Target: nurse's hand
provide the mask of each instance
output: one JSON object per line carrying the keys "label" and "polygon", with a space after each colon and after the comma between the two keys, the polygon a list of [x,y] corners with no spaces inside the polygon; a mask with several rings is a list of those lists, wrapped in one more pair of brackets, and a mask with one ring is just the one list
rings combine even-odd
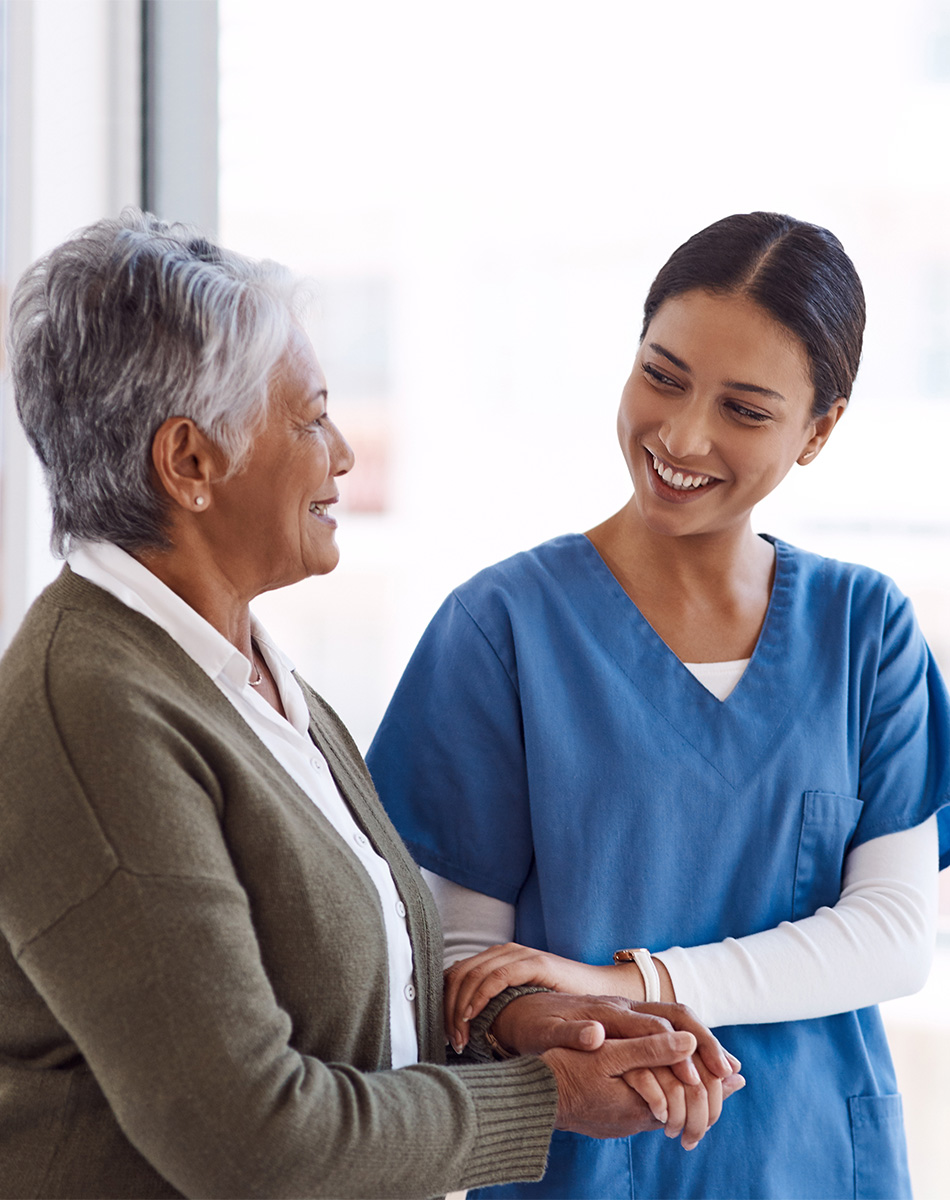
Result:
{"label": "nurse's hand", "polygon": [[[602,966],[590,965],[515,943],[508,943],[490,947],[480,953],[455,963],[445,972],[444,1009],[446,1033],[454,1046],[459,1049],[468,1041],[468,1022],[478,1014],[491,999],[509,987],[530,984],[576,995],[619,995],[635,1002],[645,999],[642,977],[636,963]],[[668,976],[661,962],[658,966],[661,982],[661,1000],[672,1001],[676,999]]]}
{"label": "nurse's hand", "polygon": [[639,1039],[645,1042],[670,1031],[689,1033],[695,1041],[692,1055],[656,1065],[632,1065],[623,1075],[624,1081],[639,1094],[655,1120],[649,1128],[663,1127],[668,1137],[681,1137],[684,1147],[691,1150],[720,1115],[723,1100],[744,1085],[737,1062],[689,1010],[680,1005],[639,1005],[617,996],[572,996],[554,993],[536,993],[511,1000],[494,1020],[491,1033],[504,1046],[515,1053],[539,1053],[556,1046],[590,1051],[602,1047],[607,1039]]}

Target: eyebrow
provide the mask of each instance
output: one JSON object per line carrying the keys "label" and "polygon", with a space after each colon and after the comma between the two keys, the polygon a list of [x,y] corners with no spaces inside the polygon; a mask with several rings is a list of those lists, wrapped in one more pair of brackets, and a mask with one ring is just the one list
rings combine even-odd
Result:
{"label": "eyebrow", "polygon": [[[723,381],[724,388],[760,395],[764,397],[777,399],[787,403],[786,397],[778,391],[750,383],[732,380]],[[664,357],[680,370],[687,374],[692,375],[690,367],[681,359],[657,342],[650,342],[649,348]]]}

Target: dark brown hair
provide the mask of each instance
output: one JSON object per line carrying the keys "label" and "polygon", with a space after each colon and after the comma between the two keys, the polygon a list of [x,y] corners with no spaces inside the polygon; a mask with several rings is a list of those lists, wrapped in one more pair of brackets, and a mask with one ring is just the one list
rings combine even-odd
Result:
{"label": "dark brown hair", "polygon": [[800,340],[808,353],[815,396],[812,416],[823,416],[838,397],[849,398],[860,360],[865,319],[865,301],[862,285],[853,264],[836,237],[826,229],[777,213],[757,212],[726,217],[694,235],[674,252],[653,282],[645,303],[642,337],[663,301],[696,289],[727,294],[746,294]]}

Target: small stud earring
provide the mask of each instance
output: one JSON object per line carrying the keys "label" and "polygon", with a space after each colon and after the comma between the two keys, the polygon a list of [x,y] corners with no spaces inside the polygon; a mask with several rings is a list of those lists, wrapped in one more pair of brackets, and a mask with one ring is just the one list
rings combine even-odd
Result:
{"label": "small stud earring", "polygon": [[204,497],[199,495],[195,499],[195,504],[198,508],[204,504]]}
{"label": "small stud earring", "polygon": [[800,455],[799,463],[803,464],[813,457],[814,453],[812,449]]}

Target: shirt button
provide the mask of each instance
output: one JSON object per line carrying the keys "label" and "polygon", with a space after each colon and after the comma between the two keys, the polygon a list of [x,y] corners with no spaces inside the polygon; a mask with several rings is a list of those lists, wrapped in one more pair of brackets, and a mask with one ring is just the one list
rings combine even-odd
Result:
{"label": "shirt button", "polygon": [[361,832],[356,832],[353,836],[353,840],[357,845],[362,847],[368,845],[368,838]]}
{"label": "shirt button", "polygon": [[318,758],[315,757],[311,759],[311,764],[313,768],[319,771],[322,770],[322,761]]}
{"label": "shirt button", "polygon": [[406,915],[406,908],[404,904],[401,900],[397,900],[395,907],[395,911],[400,918],[404,918]]}
{"label": "shirt button", "polygon": [[409,1001],[414,1001],[416,994],[416,989],[410,982],[404,989],[404,996]]}

